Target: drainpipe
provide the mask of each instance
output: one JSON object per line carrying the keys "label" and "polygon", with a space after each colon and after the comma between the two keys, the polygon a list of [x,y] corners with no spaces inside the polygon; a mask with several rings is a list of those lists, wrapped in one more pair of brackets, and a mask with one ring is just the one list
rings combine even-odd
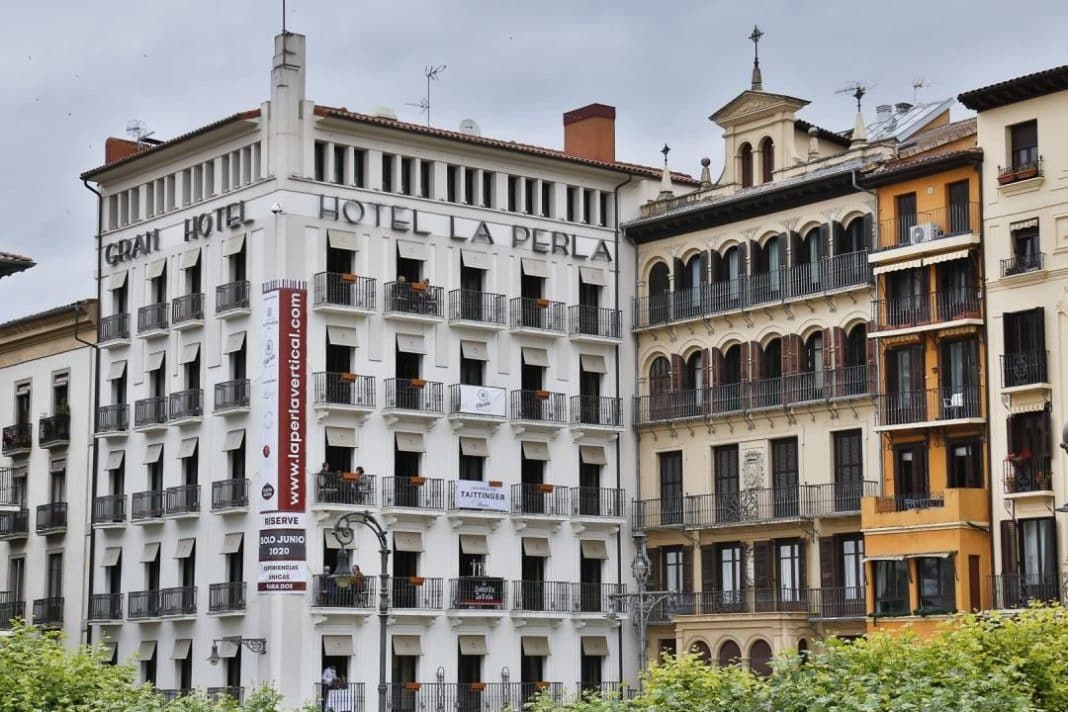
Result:
{"label": "drainpipe", "polygon": [[[93,395],[90,407],[90,439],[89,452],[92,461],[91,476],[88,498],[89,522],[89,535],[88,574],[86,596],[86,621],[88,621],[88,603],[94,591],[95,575],[95,529],[92,525],[92,510],[96,495],[98,479],[98,459],[96,455],[95,426],[94,409],[99,401],[100,385],[100,369],[99,356],[93,357]],[[101,238],[102,228],[102,195],[83,178],[83,185],[97,197],[97,229],[95,238],[97,243],[97,298],[98,310],[102,300],[101,288],[102,256]],[[80,342],[86,344],[94,349],[94,354],[98,354],[98,346],[78,337],[78,321],[76,315],[75,338]],[[86,622],[85,637],[87,646],[92,643],[92,627]]]}
{"label": "drainpipe", "polygon": [[[978,259],[980,268],[979,281],[982,286],[983,320],[982,332],[984,359],[983,369],[986,375],[986,381],[982,395],[986,400],[986,410],[987,420],[985,436],[987,448],[988,475],[987,480],[989,505],[991,516],[991,527],[988,535],[991,576],[998,576],[995,567],[995,528],[993,520],[996,505],[993,482],[994,455],[990,432],[992,425],[990,421],[990,409],[991,377],[990,366],[991,360],[989,339],[987,337],[990,318],[988,291],[985,287],[985,231],[983,221],[983,197],[982,164],[977,167],[978,178],[979,208],[978,222],[980,238]],[[1015,502],[1013,502],[1012,519],[1016,520]],[[991,605],[993,605],[994,590],[990,590]]]}
{"label": "drainpipe", "polygon": [[[621,312],[620,322],[622,330],[622,311],[620,303],[619,265],[620,259],[620,190],[632,181],[633,176],[628,174],[627,179],[614,187],[614,243],[616,259],[613,266],[614,276],[614,302],[617,309]],[[617,631],[617,658],[618,682],[622,683],[624,674],[623,653],[623,621]],[[617,491],[621,489],[621,449],[620,438],[615,438],[616,486]],[[614,346],[615,354],[615,382],[617,397],[621,396],[620,351],[620,344]],[[622,583],[623,574],[622,559],[622,534],[616,536],[617,562],[617,582]],[[624,407],[621,400],[621,415]],[[625,507],[625,501],[620,504]]]}

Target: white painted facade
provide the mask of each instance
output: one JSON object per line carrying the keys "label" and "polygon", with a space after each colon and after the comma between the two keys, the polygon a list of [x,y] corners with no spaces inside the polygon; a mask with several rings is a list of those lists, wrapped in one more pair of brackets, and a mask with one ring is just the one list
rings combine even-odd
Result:
{"label": "white painted facade", "polygon": [[[407,587],[393,588],[394,603],[405,596],[416,606],[390,611],[387,654],[390,680],[413,683],[390,700],[407,705],[428,694],[479,694],[487,707],[528,688],[495,688],[499,682],[548,681],[574,694],[585,665],[605,682],[634,681],[633,629],[611,614],[608,594],[629,579],[630,546],[623,504],[633,493],[634,444],[627,431],[633,363],[628,310],[613,316],[633,295],[634,257],[614,228],[660,189],[655,170],[571,158],[318,107],[304,96],[304,37],[278,36],[270,99],[256,112],[91,173],[103,191],[104,248],[158,230],[151,252],[101,266],[101,410],[98,420],[98,502],[117,508],[94,525],[97,566],[92,638],[116,646],[118,659],[139,661],[142,675],[163,689],[276,686],[290,703],[312,699],[327,661],[350,680],[349,693],[331,693],[340,711],[364,684],[365,708],[374,707],[379,669],[376,598],[361,599],[351,581],[321,576],[338,563],[333,524],[346,511],[371,511],[390,531],[394,566],[405,559]],[[279,279],[307,283],[307,593],[256,593],[264,411],[260,396],[263,310],[261,286]],[[483,461],[482,481],[511,496],[511,513],[472,512],[453,507],[449,491],[460,477],[461,448]],[[507,417],[457,414],[450,387],[462,383],[461,356],[479,363],[490,401],[503,391]],[[461,540],[467,555],[483,556],[482,574],[504,585],[500,611],[471,606],[460,578]],[[202,414],[169,412],[159,424],[139,424],[136,402],[192,387],[203,390]],[[185,220],[242,202],[244,222],[187,241]],[[358,529],[351,561],[360,565],[367,585],[379,574],[378,547],[368,530]],[[504,296],[472,305],[456,300],[464,265],[481,276],[480,291]],[[240,378],[243,359],[251,397],[219,412],[217,385]],[[247,475],[247,504],[213,501],[213,483],[239,476]],[[608,411],[585,411],[577,401],[583,367],[598,384]],[[599,293],[601,321],[583,322],[570,307],[580,304],[580,279]],[[217,668],[207,662],[213,641],[237,636],[267,641],[262,657],[222,640]],[[212,612],[211,586],[230,580],[245,599],[222,597],[233,610]],[[166,302],[167,327],[137,324],[143,306]],[[240,279],[249,281],[249,303],[219,314],[220,297],[240,295]],[[524,274],[529,292],[540,274],[542,291],[513,316],[512,300],[523,295]],[[412,368],[416,383],[390,391],[398,368]],[[195,584],[195,607],[188,594],[130,595]],[[338,472],[363,467],[363,477],[317,474],[329,458]],[[344,201],[360,201],[365,220],[347,222]],[[426,277],[430,289],[389,286],[407,269],[409,286]],[[528,482],[542,481],[521,492],[523,455],[543,465],[528,465]],[[383,189],[383,154],[393,171],[392,191]],[[601,494],[579,493],[594,471]],[[522,586],[524,575],[563,585]],[[596,578],[604,585],[591,594],[577,584]],[[182,487],[155,501],[145,491]],[[493,241],[472,240],[482,222]],[[120,574],[105,569],[121,549]],[[580,456],[593,468],[580,483]],[[447,687],[479,680],[486,689]],[[397,488],[393,476],[418,476]],[[531,387],[537,363],[544,379]],[[188,506],[199,485],[199,509]],[[542,605],[520,604],[538,593]],[[163,513],[144,511],[162,500]]]}

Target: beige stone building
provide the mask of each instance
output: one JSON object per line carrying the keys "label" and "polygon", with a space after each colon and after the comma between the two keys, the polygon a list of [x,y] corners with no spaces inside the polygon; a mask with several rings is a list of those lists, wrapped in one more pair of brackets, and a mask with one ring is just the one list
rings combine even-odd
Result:
{"label": "beige stone building", "polygon": [[1068,189],[1068,134],[1065,129],[1068,112],[1068,66],[1061,66],[963,93],[958,99],[977,112],[978,145],[985,151],[982,178],[986,287],[990,380],[990,458],[1002,482],[994,487],[995,607],[1019,607],[1032,598],[1059,599],[1068,542],[1054,510],[1068,498],[1065,480],[1068,457],[1056,450],[1062,425],[1068,417],[1062,396],[1068,383]]}
{"label": "beige stone building", "polygon": [[646,540],[650,567],[649,589],[672,592],[653,613],[647,654],[690,648],[720,663],[740,658],[756,671],[767,671],[770,656],[782,649],[804,650],[822,634],[856,635],[865,632],[864,549],[860,525],[861,497],[878,493],[881,439],[874,429],[873,394],[877,386],[867,332],[873,295],[869,263],[875,196],[856,186],[860,168],[892,155],[898,142],[948,122],[948,102],[879,108],[877,121],[866,128],[859,114],[853,132],[834,133],[796,117],[808,101],[765,91],[757,69],[751,86],[710,117],[724,132],[726,161],[722,177],[713,185],[706,166],[703,186],[680,198],[665,193],[625,229],[637,250],[638,294],[634,306],[637,387],[633,415],[639,437],[639,495],[632,511],[638,543]]}

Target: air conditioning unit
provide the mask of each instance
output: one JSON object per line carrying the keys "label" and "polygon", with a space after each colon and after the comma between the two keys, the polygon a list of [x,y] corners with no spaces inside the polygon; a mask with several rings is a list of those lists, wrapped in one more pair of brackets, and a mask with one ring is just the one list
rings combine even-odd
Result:
{"label": "air conditioning unit", "polygon": [[941,228],[937,225],[933,223],[927,223],[911,226],[909,232],[910,244],[916,244],[933,240],[939,237],[943,234]]}

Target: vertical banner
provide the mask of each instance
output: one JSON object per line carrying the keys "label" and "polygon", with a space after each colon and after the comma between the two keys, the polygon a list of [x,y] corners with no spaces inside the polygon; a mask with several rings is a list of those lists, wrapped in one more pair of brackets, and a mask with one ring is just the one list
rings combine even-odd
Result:
{"label": "vertical banner", "polygon": [[307,339],[307,288],[303,282],[284,281],[267,283],[263,288],[263,335],[261,404],[262,420],[262,456],[261,473],[258,592],[301,593],[306,590],[306,530],[305,526],[307,453],[306,445]]}

